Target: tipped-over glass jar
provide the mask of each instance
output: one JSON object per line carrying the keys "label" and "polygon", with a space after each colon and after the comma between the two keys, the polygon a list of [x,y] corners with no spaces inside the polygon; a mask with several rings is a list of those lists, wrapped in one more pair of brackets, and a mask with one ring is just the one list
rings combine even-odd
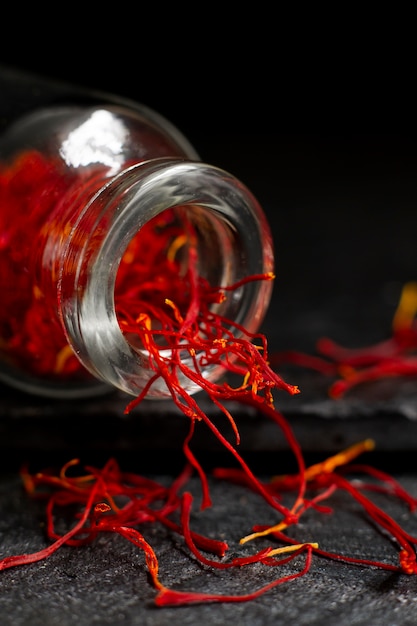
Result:
{"label": "tipped-over glass jar", "polygon": [[[185,137],[163,117],[141,104],[104,100],[96,103],[58,103],[33,110],[11,124],[0,139],[0,270],[1,292],[0,325],[0,379],[27,392],[54,397],[88,397],[116,388],[135,396],[148,385],[148,398],[164,398],[170,394],[163,377],[154,379],[155,361],[148,349],[146,330],[153,328],[158,345],[158,328],[162,329],[159,348],[162,357],[169,348],[174,321],[179,329],[190,322],[190,310],[202,306],[196,291],[198,284],[205,284],[206,304],[224,319],[234,321],[228,328],[236,335],[255,332],[259,327],[270,300],[272,281],[244,279],[273,271],[273,251],[271,234],[261,207],[247,188],[231,174],[202,162]],[[218,381],[224,372],[223,363],[199,358],[198,348],[179,350],[177,337],[176,351],[191,370],[197,365],[206,380]],[[198,387],[188,375],[181,382],[190,394],[198,391]],[[142,323],[142,334],[134,333],[134,324]]]}

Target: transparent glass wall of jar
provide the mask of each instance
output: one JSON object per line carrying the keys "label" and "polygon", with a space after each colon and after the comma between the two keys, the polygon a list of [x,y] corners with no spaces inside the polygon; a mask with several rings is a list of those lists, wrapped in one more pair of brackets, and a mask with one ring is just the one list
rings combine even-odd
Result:
{"label": "transparent glass wall of jar", "polygon": [[[115,286],[121,263],[131,242],[140,236],[149,222],[169,212],[172,219],[189,224],[196,238],[197,272],[212,285],[230,286],[246,277],[273,271],[274,258],[271,233],[262,208],[249,190],[231,174],[200,160],[196,151],[179,130],[157,113],[144,106],[96,94],[90,103],[73,96],[26,111],[3,130],[0,139],[0,271],[3,304],[0,315],[0,379],[27,392],[54,397],[84,397],[104,393],[115,388],[132,395],[139,394],[154,373],[149,366],[146,346],[139,345],[121,330],[115,308]],[[234,291],[224,302],[214,306],[226,317],[252,333],[259,328],[269,303],[272,287],[271,281],[249,281]],[[162,379],[150,387],[149,398],[165,398],[169,393]],[[204,375],[209,380],[219,380],[224,372],[222,365],[207,365]],[[181,382],[190,394],[199,390],[187,377]]]}

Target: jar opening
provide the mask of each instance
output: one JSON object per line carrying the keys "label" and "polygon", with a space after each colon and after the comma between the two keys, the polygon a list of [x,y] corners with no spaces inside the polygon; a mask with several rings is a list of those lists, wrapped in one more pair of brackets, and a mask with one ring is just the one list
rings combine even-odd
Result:
{"label": "jar opening", "polygon": [[116,316],[123,334],[133,348],[146,352],[146,348],[139,339],[137,331],[138,319],[154,331],[155,343],[162,349],[170,346],[169,337],[174,327],[180,328],[182,324],[198,323],[197,319],[203,308],[206,315],[222,312],[224,318],[236,319],[242,288],[234,290],[233,298],[226,298],[221,288],[231,286],[238,278],[236,271],[238,265],[235,257],[239,247],[236,241],[236,233],[230,225],[202,207],[190,205],[166,209],[147,222],[130,241],[122,257],[117,273],[114,292]]}

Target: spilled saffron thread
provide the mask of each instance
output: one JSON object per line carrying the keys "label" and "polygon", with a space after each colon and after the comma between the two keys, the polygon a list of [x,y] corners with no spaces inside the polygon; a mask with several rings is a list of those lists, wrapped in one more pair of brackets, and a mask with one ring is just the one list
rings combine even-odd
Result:
{"label": "spilled saffron thread", "polygon": [[319,372],[335,379],[328,387],[329,396],[335,399],[342,397],[359,385],[388,378],[413,378],[417,376],[417,282],[412,281],[405,284],[402,289],[397,307],[393,316],[390,337],[375,344],[358,348],[348,348],[340,345],[328,337],[324,337],[318,340],[316,344],[317,354],[313,355],[295,351],[284,351],[272,355],[271,361],[276,367],[285,363],[290,363]]}
{"label": "spilled saffron thread", "polygon": [[[372,449],[372,441],[365,440],[321,462],[306,468],[303,478],[297,474],[272,477],[262,491],[246,474],[244,469],[219,468],[213,472],[216,479],[238,481],[261,495],[268,491],[271,497],[280,498],[282,493],[296,489],[300,480],[308,481],[309,490],[316,494],[304,497],[292,525],[297,524],[308,509],[312,508],[319,514],[331,514],[331,508],[322,505],[338,490],[346,491],[363,509],[383,536],[397,545],[398,564],[334,553],[319,547],[317,542],[300,542],[283,532],[289,525],[255,526],[253,534],[243,539],[241,543],[267,536],[283,545],[276,547],[271,546],[255,551],[252,555],[227,559],[228,543],[194,533],[190,525],[193,496],[187,490],[187,483],[195,471],[189,463],[169,487],[131,472],[123,472],[113,458],[102,468],[86,467],[85,472],[72,477],[69,472],[80,465],[76,458],[66,464],[58,474],[47,472],[29,473],[27,468],[22,468],[22,479],[28,493],[47,502],[47,535],[53,542],[49,547],[36,553],[3,558],[0,562],[0,570],[39,561],[50,556],[63,545],[78,547],[93,542],[100,533],[117,533],[144,552],[145,560],[153,585],[157,591],[155,602],[158,606],[176,606],[207,602],[243,602],[251,600],[279,585],[307,574],[313,556],[413,575],[417,573],[416,554],[417,537],[407,533],[393,517],[389,515],[367,497],[364,492],[375,490],[404,502],[413,511],[417,505],[417,498],[413,498],[388,474],[363,464],[353,463],[357,456]],[[157,555],[138,529],[141,523],[157,522],[182,536],[191,554],[205,567],[223,570],[246,567],[256,563],[271,567],[281,567],[305,552],[306,560],[303,568],[294,574],[280,576],[252,592],[243,594],[221,594],[189,592],[167,588],[160,579]],[[60,534],[55,527],[58,509],[73,509],[74,505],[79,505],[78,520],[71,530]],[[358,479],[361,474],[374,478],[376,482],[372,484]],[[180,515],[179,522],[172,520],[172,514]],[[354,479],[348,479],[349,474],[354,475]]]}

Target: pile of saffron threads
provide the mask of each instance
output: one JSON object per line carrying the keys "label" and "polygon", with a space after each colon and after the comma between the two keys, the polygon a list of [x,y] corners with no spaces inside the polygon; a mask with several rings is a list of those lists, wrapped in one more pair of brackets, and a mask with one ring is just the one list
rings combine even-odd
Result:
{"label": "pile of saffron threads", "polygon": [[[125,412],[129,413],[146,397],[153,384],[160,379],[164,381],[174,403],[189,420],[189,431],[183,442],[184,469],[168,487],[136,474],[123,472],[113,458],[102,468],[90,467],[80,468],[77,458],[66,463],[58,473],[46,471],[31,474],[28,467],[22,469],[23,486],[32,497],[46,499],[46,533],[51,545],[35,553],[2,557],[0,570],[45,560],[63,546],[80,547],[92,542],[102,533],[117,533],[142,551],[156,593],[155,602],[159,607],[211,602],[242,602],[254,599],[276,586],[307,574],[315,556],[407,574],[416,574],[416,539],[368,497],[372,490],[397,499],[414,512],[417,502],[393,477],[368,465],[353,463],[359,455],[373,449],[373,441],[367,440],[313,466],[306,467],[302,451],[289,423],[274,404],[274,392],[299,393],[298,388],[285,382],[271,367],[266,336],[260,333],[252,334],[220,314],[214,306],[226,301],[228,294],[250,280],[273,280],[273,274],[251,275],[239,283],[225,287],[211,285],[198,272],[198,252],[195,233],[187,220],[178,222],[176,214],[168,211],[149,222],[132,242],[121,264],[115,291],[115,305],[120,327],[128,338],[146,351],[152,376],[143,391],[127,405]],[[272,509],[278,518],[276,524],[255,526],[239,541],[243,545],[269,536],[270,546],[241,557],[228,558],[228,543],[197,534],[191,527],[193,497],[186,483],[197,473],[202,489],[200,510],[213,506],[207,474],[191,449],[196,422],[204,424],[231,454],[236,464],[235,468],[217,468],[212,472],[215,479],[240,483],[255,491]],[[303,566],[295,573],[280,575],[260,588],[242,595],[200,593],[167,588],[160,580],[158,556],[139,530],[144,523],[160,523],[167,531],[181,535],[191,555],[204,567],[223,570],[250,566],[255,563],[278,569],[304,554]],[[286,531],[297,525],[306,511],[314,511],[317,515],[331,513],[331,497],[338,491],[344,491],[359,505],[384,537],[396,547],[397,561],[392,563],[381,562],[371,557],[362,559],[327,551],[315,542],[295,542]],[[285,437],[296,461],[297,470],[293,475],[273,476],[267,483],[256,476],[239,452],[239,428],[227,406],[229,401],[250,405],[275,423]],[[17,240],[16,221],[26,208],[32,192],[40,213],[32,216],[34,228],[45,218],[45,209],[40,201],[41,191],[62,188],[52,165],[30,154],[38,175],[32,177],[24,158],[13,172],[1,172],[0,196],[13,205],[14,192],[21,189],[15,180],[26,179],[24,200],[19,196],[13,223],[6,222],[2,242],[4,251]],[[10,335],[1,337],[4,346],[19,344],[19,350],[29,349],[38,329],[32,321],[44,317],[48,303],[34,286],[31,297],[18,303],[22,308],[18,321],[26,325],[24,336],[6,320],[2,325]],[[201,407],[197,397],[189,394],[180,381],[184,376],[198,386],[226,418],[234,433],[234,443],[223,434]],[[53,340],[43,346],[51,352],[40,362],[61,377],[69,373],[68,361],[74,362],[65,345]],[[399,357],[398,338],[411,335],[412,323],[404,312],[409,303],[406,297],[400,304],[395,330],[396,335],[388,347]],[[240,382],[233,387],[228,381],[210,382],[204,376],[205,366],[221,363]],[[58,512],[67,514],[69,530],[58,533],[55,522]],[[292,494],[292,505],[283,505],[281,495]],[[23,261],[20,256],[10,265],[16,270]],[[12,275],[3,277],[3,282],[15,279]],[[293,353],[295,361],[303,356]],[[380,367],[379,376],[387,370]]]}
{"label": "pile of saffron threads", "polygon": [[328,390],[329,396],[335,399],[340,398],[359,385],[388,378],[413,378],[417,376],[417,282],[412,281],[405,284],[402,289],[397,307],[392,320],[392,331],[390,337],[370,346],[355,348],[344,347],[327,337],[320,338],[316,344],[317,355],[311,355],[296,351],[286,351],[275,354],[270,358],[276,368],[285,363],[292,363],[296,365],[317,371],[333,379]]}

